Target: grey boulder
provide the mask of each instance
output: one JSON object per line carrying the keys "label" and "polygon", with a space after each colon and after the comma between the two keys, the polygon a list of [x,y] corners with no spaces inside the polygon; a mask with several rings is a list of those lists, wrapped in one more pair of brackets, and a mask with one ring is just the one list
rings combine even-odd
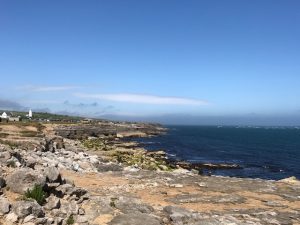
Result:
{"label": "grey boulder", "polygon": [[15,172],[8,176],[6,182],[11,191],[18,193],[23,194],[29,189],[32,189],[35,185],[39,185],[43,187],[45,186],[46,181],[46,177],[40,173],[37,172],[31,169],[27,169],[23,168],[25,169],[20,169],[15,171]]}
{"label": "grey boulder", "polygon": [[48,181],[52,183],[54,182],[61,181],[61,176],[57,168],[55,167],[46,167],[44,171],[44,173]]}
{"label": "grey boulder", "polygon": [[37,203],[34,201],[19,201],[15,203],[14,203],[12,207],[12,211],[20,218],[24,218],[29,215],[31,214],[35,216],[36,217],[42,217],[44,216],[44,212],[42,207]]}
{"label": "grey boulder", "polygon": [[10,204],[6,198],[0,197],[0,216],[4,216],[2,215],[9,213],[10,209]]}

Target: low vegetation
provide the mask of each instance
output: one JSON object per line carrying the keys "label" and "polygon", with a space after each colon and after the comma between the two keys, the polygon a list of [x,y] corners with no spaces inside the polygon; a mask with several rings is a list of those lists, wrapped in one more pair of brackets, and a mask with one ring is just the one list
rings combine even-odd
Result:
{"label": "low vegetation", "polygon": [[67,225],[71,225],[75,223],[75,221],[73,215],[70,215],[67,220],[66,223]]}
{"label": "low vegetation", "polygon": [[14,149],[15,148],[19,147],[20,145],[20,143],[12,141],[6,140],[4,140],[0,139],[0,144],[8,145],[9,146]]}
{"label": "low vegetation", "polygon": [[15,161],[11,160],[9,161],[7,161],[7,166],[9,167],[16,168],[16,164]]}
{"label": "low vegetation", "polygon": [[155,170],[172,171],[172,169],[164,160],[160,159],[155,159],[146,155],[145,152],[134,152],[130,151],[126,152],[122,151],[116,151],[112,153],[112,157],[115,158],[117,162],[122,163],[128,166],[137,166],[147,170]]}
{"label": "low vegetation", "polygon": [[98,138],[91,138],[93,139],[88,139],[82,140],[82,142],[83,146],[89,149],[96,150],[108,151],[112,149],[112,147],[108,145],[108,141],[104,139]]}
{"label": "low vegetation", "polygon": [[113,209],[114,208],[116,207],[115,202],[117,199],[118,198],[111,198],[110,205]]}
{"label": "low vegetation", "polygon": [[29,190],[26,191],[25,195],[24,195],[26,199],[33,199],[37,201],[37,203],[41,205],[44,204],[46,196],[46,194],[43,190],[43,188],[39,185],[35,185],[33,189]]}
{"label": "low vegetation", "polygon": [[24,130],[26,131],[21,131],[20,134],[22,137],[37,137],[39,134],[40,133],[36,131]]}

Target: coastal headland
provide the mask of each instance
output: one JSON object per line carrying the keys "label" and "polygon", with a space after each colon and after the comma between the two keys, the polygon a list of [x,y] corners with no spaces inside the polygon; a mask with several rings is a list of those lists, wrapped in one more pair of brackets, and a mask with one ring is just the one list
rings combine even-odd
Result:
{"label": "coastal headland", "polygon": [[157,124],[101,121],[81,123],[77,122],[60,123],[46,122],[42,123],[36,122],[4,123],[0,125],[0,224],[24,224],[28,225],[41,224],[120,225],[173,225],[262,224],[300,224],[300,183],[297,179],[292,178],[276,181],[257,179],[222,177],[201,175],[201,168],[212,169],[223,168],[234,169],[240,165],[212,164],[194,165],[184,162],[170,161],[164,151],[147,152],[139,143],[132,141],[131,137],[146,137],[164,134],[168,130]]}

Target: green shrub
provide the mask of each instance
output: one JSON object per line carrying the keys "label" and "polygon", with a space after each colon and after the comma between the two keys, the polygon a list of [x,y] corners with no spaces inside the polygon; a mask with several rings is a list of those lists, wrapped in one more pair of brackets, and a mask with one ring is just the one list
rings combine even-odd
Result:
{"label": "green shrub", "polygon": [[25,196],[27,199],[32,199],[36,200],[38,204],[42,205],[45,202],[46,194],[43,190],[41,186],[42,185],[35,185],[33,189],[29,190],[29,189],[26,191]]}
{"label": "green shrub", "polygon": [[9,167],[16,168],[16,164],[15,161],[11,160],[9,161],[7,161],[7,166]]}
{"label": "green shrub", "polygon": [[105,140],[98,138],[94,138],[92,139],[88,139],[82,140],[82,142],[83,146],[89,149],[97,150],[101,150],[106,151],[110,150],[112,148],[108,145],[108,141],[106,140]]}
{"label": "green shrub", "polygon": [[73,217],[73,215],[70,215],[67,220],[67,222],[66,220],[67,225],[71,225],[75,223],[75,221]]}
{"label": "green shrub", "polygon": [[113,209],[114,208],[116,207],[115,202],[117,199],[118,198],[111,198],[110,205]]}

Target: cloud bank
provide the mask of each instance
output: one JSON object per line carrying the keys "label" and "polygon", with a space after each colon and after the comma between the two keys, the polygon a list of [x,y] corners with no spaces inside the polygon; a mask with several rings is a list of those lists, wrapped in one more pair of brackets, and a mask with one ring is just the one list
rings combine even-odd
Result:
{"label": "cloud bank", "polygon": [[133,94],[122,93],[120,94],[91,94],[77,93],[73,95],[77,96],[76,97],[92,99],[104,100],[108,101],[123,102],[131,103],[148,104],[169,105],[204,105],[208,104],[206,101],[194,99],[177,97],[166,97],[153,95]]}
{"label": "cloud bank", "polygon": [[19,87],[18,89],[27,91],[36,92],[47,92],[62,91],[71,90],[79,88],[78,86],[39,86],[29,85],[27,86]]}

